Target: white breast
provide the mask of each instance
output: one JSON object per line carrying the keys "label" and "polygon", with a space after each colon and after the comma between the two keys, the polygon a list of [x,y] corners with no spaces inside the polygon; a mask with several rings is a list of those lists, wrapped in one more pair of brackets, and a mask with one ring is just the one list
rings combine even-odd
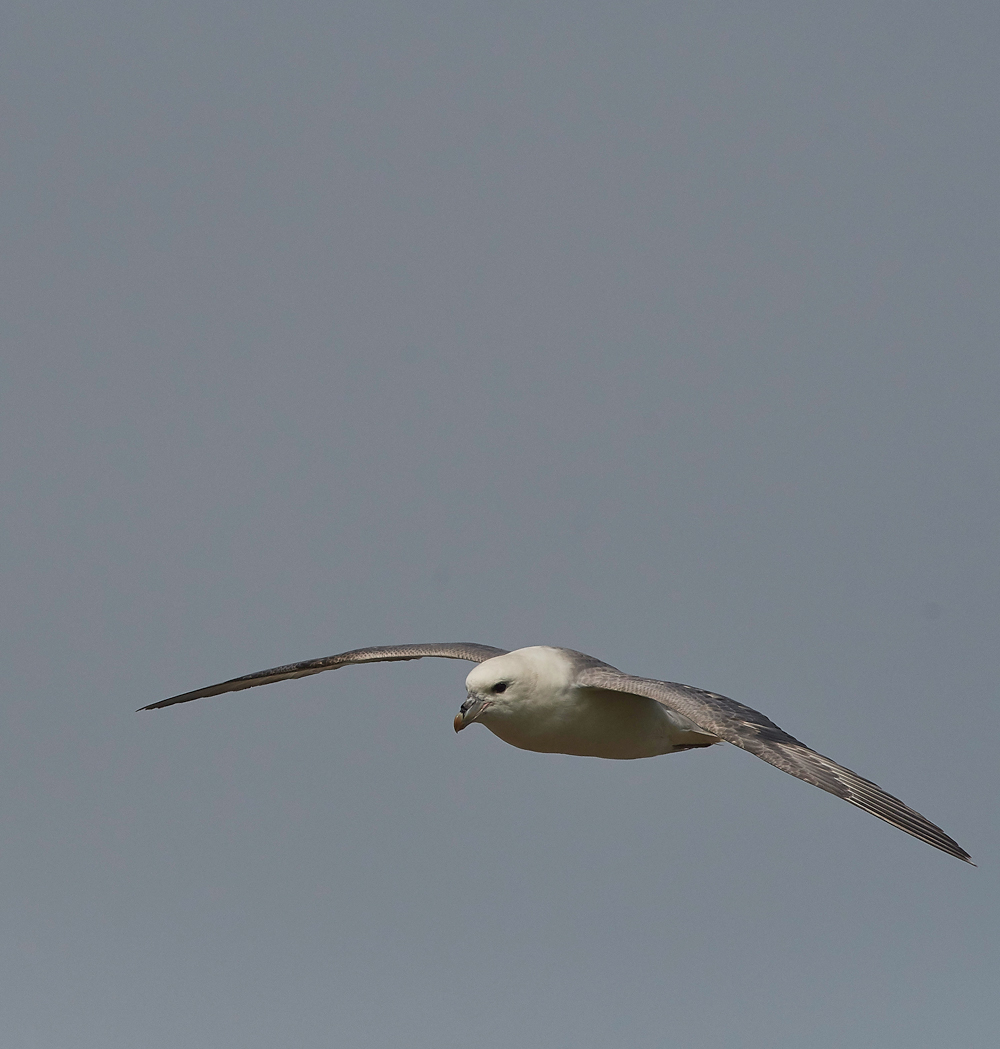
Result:
{"label": "white breast", "polygon": [[500,738],[518,748],[535,751],[619,759],[632,759],[670,753],[679,746],[714,742],[716,738],[699,729],[693,723],[652,700],[620,693],[588,688],[573,688],[513,709],[488,709],[479,720]]}

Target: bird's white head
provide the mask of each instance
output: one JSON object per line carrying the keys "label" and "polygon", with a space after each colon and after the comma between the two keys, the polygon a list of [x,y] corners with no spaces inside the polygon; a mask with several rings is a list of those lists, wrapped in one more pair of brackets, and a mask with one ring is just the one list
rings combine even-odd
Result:
{"label": "bird's white head", "polygon": [[546,646],[536,646],[517,650],[486,660],[471,671],[466,680],[467,697],[454,721],[456,733],[486,715],[486,720],[515,713],[526,707],[546,703],[563,695],[572,682],[572,666],[570,660],[562,650]]}

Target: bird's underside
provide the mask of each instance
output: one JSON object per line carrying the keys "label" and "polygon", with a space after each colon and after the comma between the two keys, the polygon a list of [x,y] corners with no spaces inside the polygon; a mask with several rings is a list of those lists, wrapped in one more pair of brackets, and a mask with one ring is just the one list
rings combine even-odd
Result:
{"label": "bird's underside", "polygon": [[[938,827],[876,785],[802,744],[754,709],[720,695],[680,684],[631,676],[585,654],[566,649],[524,649],[513,652],[474,643],[433,643],[366,648],[263,670],[163,700],[140,709],[151,710],[285,680],[307,676],[353,664],[438,657],[464,660],[479,664],[504,656],[532,654],[531,658],[562,660],[570,689],[598,690],[651,700],[692,723],[707,734],[729,742],[761,758],[776,767],[857,806],[946,853],[971,863],[970,855]],[[710,746],[711,742],[696,742],[673,747],[674,750]]]}

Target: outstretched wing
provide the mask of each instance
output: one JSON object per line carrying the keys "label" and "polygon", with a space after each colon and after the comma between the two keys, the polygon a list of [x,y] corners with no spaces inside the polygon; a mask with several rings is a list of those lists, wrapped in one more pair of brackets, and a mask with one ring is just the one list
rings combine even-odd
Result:
{"label": "outstretched wing", "polygon": [[682,714],[702,728],[739,747],[752,753],[782,770],[853,804],[929,844],[967,862],[971,862],[970,855],[938,827],[876,785],[811,749],[781,729],[760,712],[726,697],[681,684],[635,677],[607,667],[595,666],[582,669],[577,677],[577,684],[646,697]]}
{"label": "outstretched wing", "polygon": [[430,643],[421,644],[364,648],[326,657],[285,665],[249,674],[166,699],[144,707],[139,710],[151,710],[280,681],[308,676],[348,665],[375,662],[412,660],[427,657],[439,657],[465,660],[477,663],[505,653],[502,649],[471,643]]}

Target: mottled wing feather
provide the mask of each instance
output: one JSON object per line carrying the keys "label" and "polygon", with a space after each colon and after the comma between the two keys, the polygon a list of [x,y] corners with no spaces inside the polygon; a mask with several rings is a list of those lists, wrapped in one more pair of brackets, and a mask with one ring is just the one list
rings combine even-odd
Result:
{"label": "mottled wing feather", "polygon": [[502,649],[471,643],[430,643],[410,645],[374,647],[354,650],[331,656],[280,666],[242,676],[154,703],[139,709],[151,710],[285,680],[308,676],[348,665],[375,662],[412,660],[427,657],[439,657],[464,660],[478,663],[506,652]]}
{"label": "mottled wing feather", "polygon": [[971,862],[970,855],[938,827],[873,783],[809,748],[754,709],[723,696],[681,684],[634,677],[611,668],[591,667],[582,670],[577,677],[577,684],[647,697],[682,714],[704,729],[737,746],[752,753],[782,770],[853,804],[927,843],[964,861]]}

